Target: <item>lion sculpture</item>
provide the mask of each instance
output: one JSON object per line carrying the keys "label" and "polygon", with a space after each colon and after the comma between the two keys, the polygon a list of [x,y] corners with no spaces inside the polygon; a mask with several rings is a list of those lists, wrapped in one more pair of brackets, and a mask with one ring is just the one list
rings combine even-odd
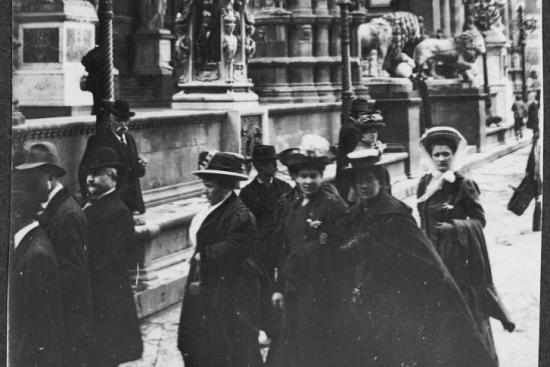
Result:
{"label": "lion sculpture", "polygon": [[473,29],[464,32],[452,38],[446,39],[437,39],[429,38],[424,40],[417,45],[414,52],[414,59],[419,72],[423,74],[427,77],[442,78],[454,78],[461,77],[464,82],[472,82],[475,75],[475,70],[474,63],[477,57],[485,52],[485,43],[480,31]]}
{"label": "lion sculpture", "polygon": [[408,12],[393,12],[387,14],[382,17],[374,18],[370,22],[362,24],[358,27],[358,34],[359,50],[361,50],[361,58],[367,62],[368,76],[384,76],[388,74],[395,76],[408,76],[406,75],[397,75],[396,68],[399,63],[395,61],[403,58],[403,53],[411,55],[414,48],[423,38],[423,23],[422,18]]}

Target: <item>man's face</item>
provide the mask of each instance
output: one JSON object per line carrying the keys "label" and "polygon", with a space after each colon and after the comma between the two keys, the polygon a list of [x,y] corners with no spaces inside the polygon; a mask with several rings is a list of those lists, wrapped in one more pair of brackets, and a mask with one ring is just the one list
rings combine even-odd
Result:
{"label": "man's face", "polygon": [[298,188],[306,196],[310,196],[316,193],[319,189],[322,183],[322,173],[319,172],[313,169],[301,169],[294,178]]}
{"label": "man's face", "polygon": [[275,174],[277,166],[276,165],[276,161],[254,161],[253,163],[260,176],[267,178],[273,177]]}
{"label": "man's face", "polygon": [[116,180],[112,178],[110,174],[108,174],[108,170],[106,167],[95,172],[88,174],[86,179],[88,191],[92,197],[97,197],[111,189],[116,187]]}
{"label": "man's face", "polygon": [[229,190],[221,187],[218,181],[206,178],[202,180],[204,187],[203,192],[210,204],[214,205],[220,202],[225,196]]}
{"label": "man's face", "polygon": [[354,182],[355,188],[361,200],[363,201],[374,198],[379,194],[381,185],[378,179],[374,173],[370,171],[367,171],[358,173],[355,177]]}
{"label": "man's face", "polygon": [[125,118],[114,115],[111,115],[111,128],[114,132],[119,134],[127,132],[129,128],[129,122],[130,122],[129,118]]}

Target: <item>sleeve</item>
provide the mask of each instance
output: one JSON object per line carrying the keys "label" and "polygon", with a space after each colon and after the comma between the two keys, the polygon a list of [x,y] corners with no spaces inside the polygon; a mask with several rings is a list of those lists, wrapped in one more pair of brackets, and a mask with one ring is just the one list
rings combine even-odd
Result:
{"label": "sleeve", "polygon": [[228,234],[224,239],[208,247],[205,255],[219,264],[226,265],[230,265],[243,262],[248,257],[252,249],[256,235],[256,224],[253,214],[243,208],[236,213],[234,213],[227,223],[229,227]]}
{"label": "sleeve", "polygon": [[[461,199],[465,201],[464,206],[466,213],[467,217],[471,220],[475,220],[479,222],[482,227],[485,227],[486,221],[483,208],[480,202],[479,198],[480,194],[480,190],[477,184],[472,180],[468,179],[464,179],[460,187],[460,191]],[[456,218],[454,221],[458,221]]]}
{"label": "sleeve", "polygon": [[80,191],[83,197],[87,197],[86,176],[86,172],[85,168],[88,164],[90,159],[91,159],[91,155],[93,151],[98,145],[97,135],[91,135],[88,140],[80,163],[78,169],[78,179],[79,183]]}
{"label": "sleeve", "polygon": [[282,274],[282,270],[285,260],[289,253],[289,249],[284,237],[284,221],[288,212],[288,195],[292,195],[290,193],[279,199],[275,205],[274,212],[274,225],[275,229],[274,236],[274,245],[278,250],[274,252],[280,255],[276,261],[276,268],[275,285],[274,287],[276,292],[282,292],[284,287],[284,280]]}
{"label": "sleeve", "polygon": [[137,150],[137,145],[133,136],[129,134],[127,134],[129,142],[130,141],[131,141],[132,147],[132,153],[133,157],[132,158],[133,162],[132,164],[135,170],[137,177],[141,177],[140,178],[144,176],[146,172],[145,165],[141,164],[139,158],[139,153]]}
{"label": "sleeve", "polygon": [[60,272],[60,278],[64,289],[76,290],[80,287],[79,280],[83,279],[87,271],[86,236],[87,229],[85,221],[82,213],[76,213],[72,212],[65,215],[60,225],[63,230],[59,232],[58,242],[61,247],[57,249]]}
{"label": "sleeve", "polygon": [[94,266],[91,270],[91,272],[97,272],[117,262],[123,261],[126,265],[127,257],[127,252],[134,240],[134,229],[132,217],[128,209],[124,208],[117,211],[109,220],[109,226],[106,231],[105,236],[105,241],[102,246],[101,257],[93,259]]}
{"label": "sleeve", "polygon": [[39,366],[61,366],[62,337],[64,328],[60,311],[62,306],[59,297],[60,291],[57,265],[53,259],[44,253],[34,255],[27,265],[25,271],[28,275],[25,280],[25,292],[28,297],[26,301],[28,308],[25,312],[28,316],[26,327],[27,332],[22,333],[24,340],[20,343],[26,346],[25,358],[29,364],[21,364],[30,366],[39,361],[44,362]]}

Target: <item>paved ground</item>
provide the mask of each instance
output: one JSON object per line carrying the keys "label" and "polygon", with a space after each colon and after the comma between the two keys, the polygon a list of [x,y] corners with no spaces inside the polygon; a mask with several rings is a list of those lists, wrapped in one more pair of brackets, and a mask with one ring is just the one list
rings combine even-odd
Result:
{"label": "paved ground", "polygon": [[[513,333],[505,332],[498,321],[493,323],[494,336],[501,367],[532,367],[537,365],[538,351],[540,267],[541,232],[533,233],[531,227],[533,204],[529,207],[524,215],[519,217],[506,210],[506,205],[512,193],[509,185],[517,186],[521,180],[530,148],[524,148],[516,152],[469,172],[468,176],[476,180],[482,191],[482,202],[485,209],[488,222],[485,232],[492,266],[494,281],[503,301],[517,325],[517,330]],[[176,347],[176,336],[179,313],[179,305],[143,321],[142,326],[145,342],[145,351],[142,360],[122,365],[126,367],[182,367],[183,363]],[[414,208],[414,197],[405,201]]]}

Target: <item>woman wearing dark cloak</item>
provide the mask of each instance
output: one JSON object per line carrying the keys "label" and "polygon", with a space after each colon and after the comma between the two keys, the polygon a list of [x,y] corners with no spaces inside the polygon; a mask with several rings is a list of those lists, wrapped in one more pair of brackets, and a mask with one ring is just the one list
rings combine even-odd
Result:
{"label": "woman wearing dark cloak", "polygon": [[489,318],[492,317],[498,319],[506,330],[513,331],[515,326],[508,316],[499,298],[493,283],[490,264],[483,229],[486,223],[483,209],[479,201],[480,190],[475,182],[459,174],[456,170],[466,147],[466,141],[458,131],[449,127],[436,127],[427,131],[420,141],[423,152],[429,158],[435,169],[421,178],[417,189],[418,205],[422,228],[429,238],[462,292],[486,344],[490,348],[495,360],[497,360]]}
{"label": "woman wearing dark cloak", "polygon": [[339,364],[335,359],[335,348],[334,341],[335,329],[336,285],[332,276],[336,265],[333,257],[335,249],[325,241],[335,221],[345,213],[346,205],[337,192],[323,186],[322,177],[325,166],[329,163],[329,143],[319,136],[305,135],[299,148],[294,148],[281,152],[279,160],[289,168],[290,174],[296,183],[296,187],[282,198],[276,209],[276,236],[279,241],[281,257],[277,271],[276,291],[272,298],[274,305],[283,309],[284,320],[278,346],[272,346],[275,350],[276,355],[272,363],[278,366],[293,367],[315,367],[334,366]]}
{"label": "woman wearing dark cloak", "polygon": [[348,289],[348,306],[346,316],[350,339],[354,350],[341,365],[350,366],[413,366],[432,367],[496,366],[496,361],[483,341],[473,318],[459,289],[432,246],[411,215],[411,209],[382,189],[386,184],[387,170],[379,163],[379,153],[370,148],[362,152],[354,152],[350,154],[353,185],[361,201],[350,208],[346,216],[338,225],[340,249],[348,265],[340,269],[341,273],[352,267],[355,273],[350,283],[341,285]]}

